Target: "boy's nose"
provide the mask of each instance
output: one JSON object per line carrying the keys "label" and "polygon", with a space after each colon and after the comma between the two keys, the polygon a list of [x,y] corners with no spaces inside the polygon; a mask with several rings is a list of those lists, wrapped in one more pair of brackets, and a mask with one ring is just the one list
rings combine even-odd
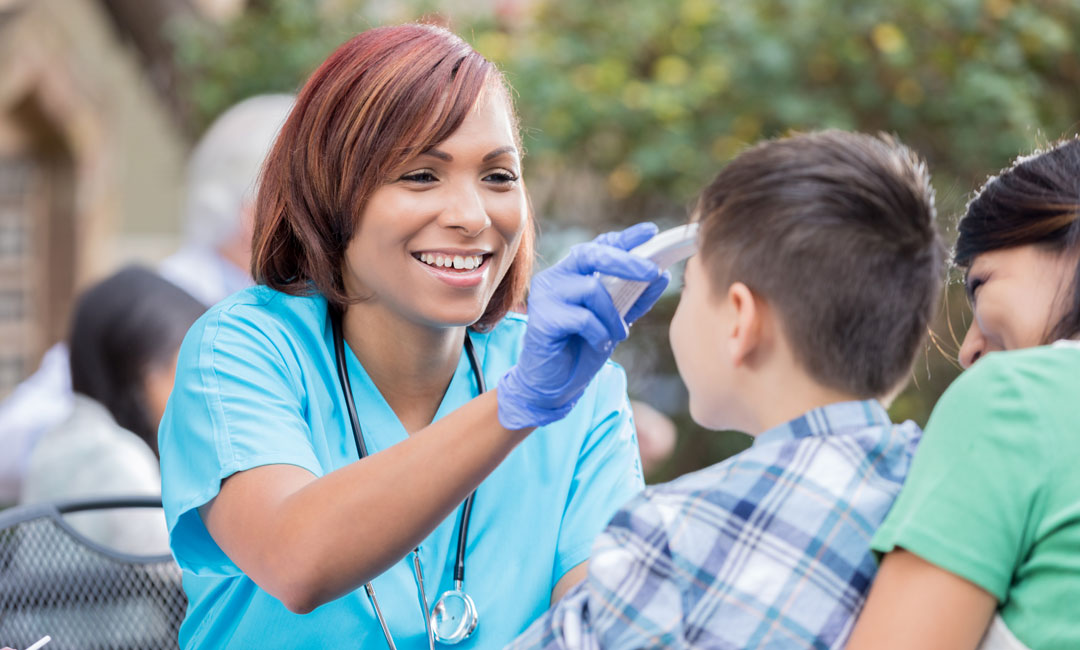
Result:
{"label": "boy's nose", "polygon": [[959,352],[958,359],[961,366],[966,369],[975,363],[986,351],[986,340],[977,323],[973,321],[966,334],[963,341]]}

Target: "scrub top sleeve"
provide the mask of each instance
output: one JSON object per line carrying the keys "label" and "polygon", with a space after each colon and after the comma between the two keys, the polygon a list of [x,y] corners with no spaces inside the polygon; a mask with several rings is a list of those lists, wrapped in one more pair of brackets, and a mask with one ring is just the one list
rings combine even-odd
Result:
{"label": "scrub top sleeve", "polygon": [[200,575],[236,575],[240,572],[208,534],[197,509],[217,496],[222,480],[237,472],[269,464],[292,464],[320,476],[320,469],[303,412],[303,397],[298,367],[290,367],[280,350],[289,348],[285,333],[258,326],[258,320],[242,311],[256,309],[250,306],[233,304],[229,310],[211,310],[189,331],[178,356],[176,382],[158,434],[162,468],[162,496],[173,551],[181,567]]}
{"label": "scrub top sleeve", "polygon": [[552,586],[570,569],[588,559],[593,542],[619,507],[643,490],[644,484],[631,408],[627,394],[625,372],[616,364],[609,362],[597,376],[591,389],[595,395],[593,411],[579,454],[560,527]]}
{"label": "scrub top sleeve", "polygon": [[1022,374],[1013,372],[993,354],[962,374],[942,396],[931,415],[907,478],[896,501],[873,540],[872,547],[882,553],[901,547],[929,562],[974,583],[1004,602],[1016,567],[1030,548],[1041,502],[1041,469],[1050,466],[1046,457],[1045,431],[1032,395],[1028,395]]}

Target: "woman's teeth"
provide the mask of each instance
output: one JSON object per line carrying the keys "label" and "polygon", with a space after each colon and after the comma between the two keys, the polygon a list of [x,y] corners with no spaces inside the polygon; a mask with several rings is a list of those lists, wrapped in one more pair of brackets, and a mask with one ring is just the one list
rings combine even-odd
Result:
{"label": "woman's teeth", "polygon": [[445,268],[451,268],[459,270],[471,270],[480,266],[483,261],[483,255],[450,255],[421,253],[419,259],[423,262],[433,266]]}

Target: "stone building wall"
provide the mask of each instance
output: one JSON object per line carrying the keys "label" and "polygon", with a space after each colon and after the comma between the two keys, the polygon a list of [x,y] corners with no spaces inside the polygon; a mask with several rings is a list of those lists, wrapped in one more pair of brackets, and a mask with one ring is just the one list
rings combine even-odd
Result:
{"label": "stone building wall", "polygon": [[176,247],[186,144],[169,111],[149,83],[134,52],[95,0],[10,0],[0,5],[0,398],[19,380],[34,370],[43,351],[66,334],[71,299],[78,290],[129,261],[155,262]]}

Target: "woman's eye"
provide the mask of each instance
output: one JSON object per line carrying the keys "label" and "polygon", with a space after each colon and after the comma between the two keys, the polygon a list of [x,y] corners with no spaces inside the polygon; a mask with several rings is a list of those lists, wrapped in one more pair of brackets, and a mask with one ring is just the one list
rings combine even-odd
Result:
{"label": "woman's eye", "polygon": [[435,182],[437,179],[431,171],[425,170],[413,172],[400,176],[400,180],[408,182],[421,183],[428,183]]}
{"label": "woman's eye", "polygon": [[985,283],[984,279],[975,277],[968,280],[968,285],[967,290],[968,296],[971,302],[974,302],[977,290]]}
{"label": "woman's eye", "polygon": [[512,172],[505,170],[500,170],[484,176],[484,180],[500,185],[509,185],[518,180],[518,176]]}

